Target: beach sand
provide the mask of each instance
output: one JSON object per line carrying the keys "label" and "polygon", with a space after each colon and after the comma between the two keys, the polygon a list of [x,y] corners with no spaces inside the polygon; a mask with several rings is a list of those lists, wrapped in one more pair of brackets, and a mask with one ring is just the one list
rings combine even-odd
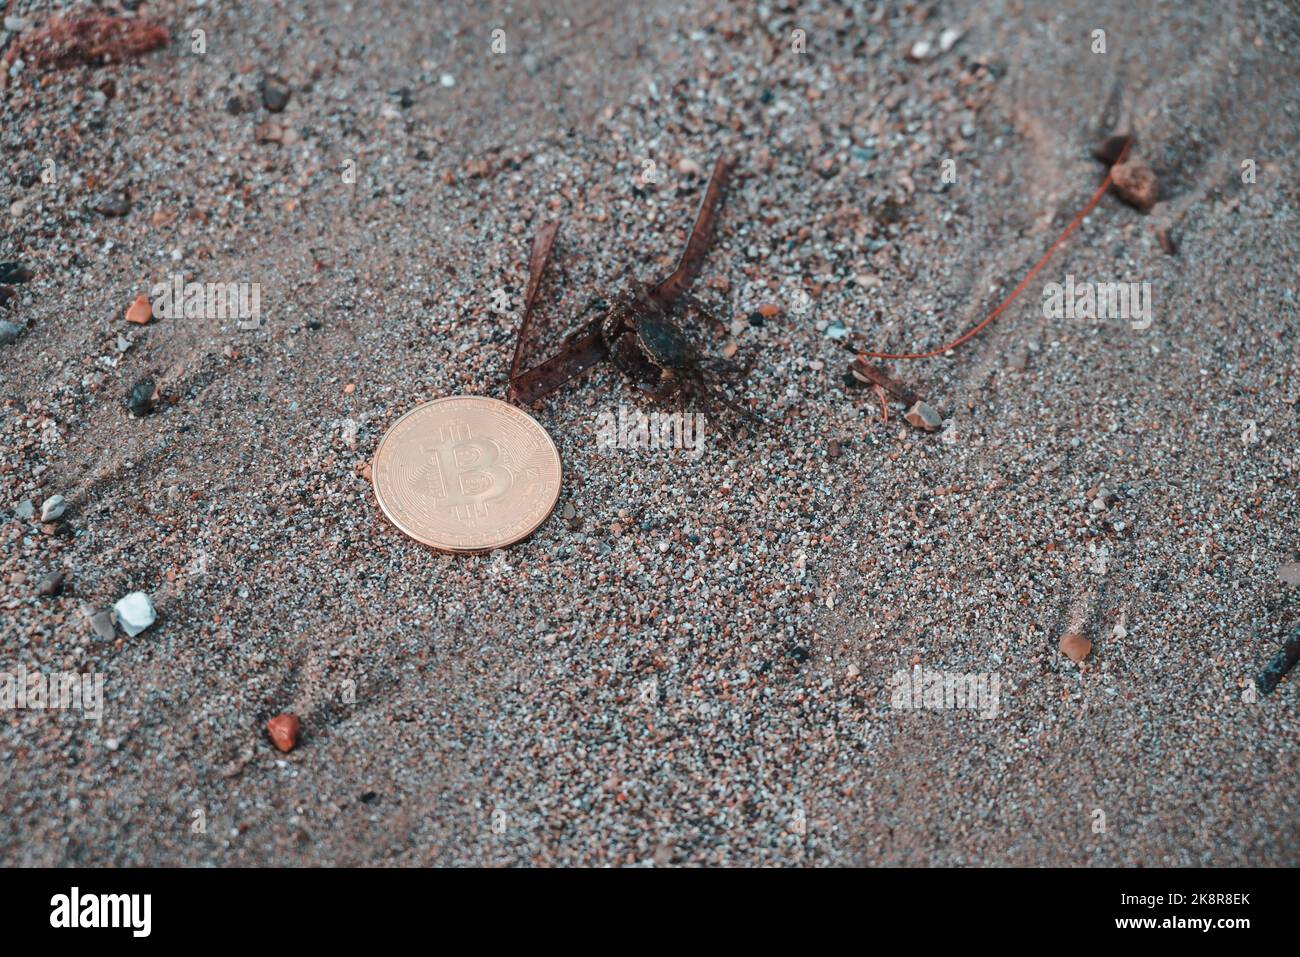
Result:
{"label": "beach sand", "polygon": [[[0,353],[0,669],[103,674],[103,718],[22,708],[0,715],[0,862],[10,865],[1296,865],[1297,675],[1259,696],[1252,682],[1300,620],[1297,588],[1281,577],[1300,549],[1297,304],[1300,16],[1290,4],[966,2],[907,5],[596,4],[324,3],[139,5],[171,33],[169,46],[122,64],[15,72],[0,102],[0,258],[31,268],[0,316],[23,329]],[[541,302],[549,353],[591,297],[612,295],[625,271],[653,280],[673,267],[714,157],[726,151],[738,167],[697,292],[730,331],[696,327],[710,351],[755,364],[738,391],[780,431],[708,436],[702,455],[598,448],[599,414],[653,406],[608,364],[534,407],[564,457],[565,481],[557,511],[528,541],[489,556],[441,556],[399,534],[378,512],[366,468],[385,427],[418,402],[459,393],[504,397],[532,235],[549,219],[564,221]],[[1090,151],[1104,133],[1133,130],[1162,196],[1145,215],[1109,195],[991,329],[948,356],[889,366],[944,416],[940,433],[912,429],[870,389],[847,383],[842,334],[882,350],[931,350],[975,324],[1022,279],[1106,175]],[[187,281],[258,284],[261,327],[199,316],[127,323],[130,303],[177,274]],[[1073,281],[1150,283],[1151,323],[1044,317],[1043,289]],[[895,675],[973,675],[998,692],[995,709],[897,707]],[[151,595],[159,620],[138,636],[97,637],[88,619],[135,590]],[[265,722],[284,711],[301,717],[302,740],[287,754],[272,746]],[[144,379],[157,384],[157,408],[135,418],[126,397]],[[292,90],[282,113],[263,108],[264,74]],[[1093,643],[1082,664],[1058,650],[1072,629]],[[40,523],[41,503],[59,493],[69,504],[58,523]],[[111,193],[126,193],[126,215],[97,212]],[[39,30],[43,3],[11,6]],[[62,569],[62,592],[40,595],[41,581]]]}

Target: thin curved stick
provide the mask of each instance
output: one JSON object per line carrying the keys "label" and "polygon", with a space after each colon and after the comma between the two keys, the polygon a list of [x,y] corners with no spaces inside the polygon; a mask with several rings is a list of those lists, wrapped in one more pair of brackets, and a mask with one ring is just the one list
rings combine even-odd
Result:
{"label": "thin curved stick", "polygon": [[[958,338],[939,348],[925,352],[899,354],[861,350],[846,342],[845,348],[861,357],[892,360],[909,360],[930,358],[941,355],[964,344],[993,323],[1020,294],[1034,277],[1041,271],[1055,252],[1102,199],[1112,184],[1113,172],[1112,166],[1099,188],[1037,263],[1004,301],[981,322]],[[1116,165],[1123,162],[1133,142],[1132,136],[1126,138],[1116,160]]]}

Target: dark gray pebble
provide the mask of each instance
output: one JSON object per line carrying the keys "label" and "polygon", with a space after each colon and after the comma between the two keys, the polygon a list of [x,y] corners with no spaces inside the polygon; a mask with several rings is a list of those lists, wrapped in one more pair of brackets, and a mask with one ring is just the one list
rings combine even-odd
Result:
{"label": "dark gray pebble", "polygon": [[156,400],[154,396],[157,387],[152,379],[146,379],[136,385],[132,390],[128,399],[128,407],[132,413],[138,417],[142,417],[150,413],[156,407]]}
{"label": "dark gray pebble", "polygon": [[263,103],[267,110],[273,113],[278,113],[284,110],[289,100],[291,92],[287,85],[275,77],[267,76],[263,78],[261,90]]}
{"label": "dark gray pebble", "polygon": [[119,192],[109,192],[101,195],[95,202],[94,209],[101,214],[108,217],[119,217],[124,216],[130,211],[130,203],[125,193]]}

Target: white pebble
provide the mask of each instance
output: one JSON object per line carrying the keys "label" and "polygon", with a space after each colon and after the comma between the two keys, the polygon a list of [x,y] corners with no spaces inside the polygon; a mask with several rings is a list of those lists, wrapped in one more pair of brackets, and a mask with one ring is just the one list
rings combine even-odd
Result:
{"label": "white pebble", "polygon": [[41,509],[41,522],[52,522],[60,519],[66,510],[66,502],[63,496],[57,494],[47,498],[44,502]]}
{"label": "white pebble", "polygon": [[149,627],[156,621],[156,613],[152,600],[146,593],[137,591],[126,595],[115,604],[114,608],[119,624],[128,635],[135,636]]}

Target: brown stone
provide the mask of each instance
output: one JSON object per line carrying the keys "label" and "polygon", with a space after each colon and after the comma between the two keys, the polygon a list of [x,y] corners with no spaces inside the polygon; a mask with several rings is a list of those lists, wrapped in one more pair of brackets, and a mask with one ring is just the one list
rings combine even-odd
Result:
{"label": "brown stone", "polygon": [[1129,134],[1121,134],[1105,138],[1093,148],[1093,154],[1095,158],[1109,165],[1116,163],[1119,159],[1125,145],[1129,139]]}
{"label": "brown stone", "polygon": [[301,725],[300,719],[293,713],[284,713],[270,720],[266,726],[273,742],[278,749],[284,752],[289,752],[295,747],[299,736]]}
{"label": "brown stone", "polygon": [[41,582],[38,589],[38,593],[43,596],[52,596],[57,595],[62,591],[65,579],[64,573],[60,571],[55,571],[46,576]]}
{"label": "brown stone", "polygon": [[1156,231],[1156,237],[1163,251],[1168,255],[1177,255],[1178,249],[1177,241],[1168,227],[1162,227]]}
{"label": "brown stone", "polygon": [[1121,199],[1138,209],[1144,211],[1150,210],[1157,200],[1159,193],[1158,181],[1154,172],[1147,164],[1139,160],[1129,159],[1112,167],[1111,171],[1113,187]]}

